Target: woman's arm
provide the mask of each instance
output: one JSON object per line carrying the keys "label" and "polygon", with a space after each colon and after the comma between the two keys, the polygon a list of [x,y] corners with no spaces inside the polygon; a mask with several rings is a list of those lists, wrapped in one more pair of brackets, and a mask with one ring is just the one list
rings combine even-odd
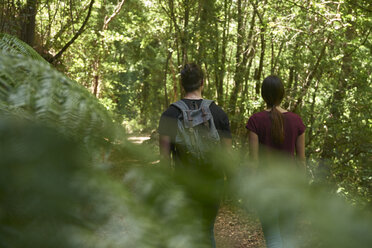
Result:
{"label": "woman's arm", "polygon": [[295,143],[296,150],[296,154],[297,158],[304,167],[306,169],[305,149],[305,148],[305,132],[303,133],[297,137],[296,144]]}
{"label": "woman's arm", "polygon": [[258,156],[259,142],[258,135],[255,133],[251,131],[249,131],[249,146],[250,156],[254,161],[258,161]]}

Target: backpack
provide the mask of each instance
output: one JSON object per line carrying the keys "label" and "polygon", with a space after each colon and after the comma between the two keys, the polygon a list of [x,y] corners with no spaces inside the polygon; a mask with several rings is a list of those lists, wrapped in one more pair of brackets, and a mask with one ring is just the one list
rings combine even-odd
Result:
{"label": "backpack", "polygon": [[220,138],[213,119],[209,106],[214,101],[203,99],[198,109],[190,109],[184,101],[180,100],[172,104],[174,106],[178,108],[181,112],[177,120],[177,133],[175,139],[175,144],[176,150],[181,160],[181,162],[191,164],[203,164],[207,162],[207,158],[209,153],[216,151],[216,145],[219,144]]}

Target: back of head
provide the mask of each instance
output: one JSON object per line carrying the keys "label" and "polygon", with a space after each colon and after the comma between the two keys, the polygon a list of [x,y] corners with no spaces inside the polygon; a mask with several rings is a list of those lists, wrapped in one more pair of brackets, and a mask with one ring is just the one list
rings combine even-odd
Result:
{"label": "back of head", "polygon": [[270,115],[272,124],[271,129],[271,135],[272,139],[275,144],[282,144],[284,141],[284,122],[282,114],[275,108],[281,103],[284,96],[284,87],[279,77],[271,75],[265,78],[262,85],[261,92],[262,96],[266,103],[268,108],[271,108]]}
{"label": "back of head", "polygon": [[266,103],[268,107],[278,106],[281,102],[284,96],[284,87],[280,78],[276,76],[272,75],[265,78],[262,85],[261,92],[262,96]]}
{"label": "back of head", "polygon": [[196,90],[199,89],[203,82],[204,74],[200,67],[196,64],[194,63],[190,63],[185,65],[181,71],[181,82],[182,86],[186,92],[191,92]]}

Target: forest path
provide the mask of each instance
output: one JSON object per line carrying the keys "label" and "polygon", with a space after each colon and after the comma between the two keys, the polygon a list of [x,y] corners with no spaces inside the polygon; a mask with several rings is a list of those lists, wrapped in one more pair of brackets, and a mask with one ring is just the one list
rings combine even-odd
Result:
{"label": "forest path", "polygon": [[[215,236],[217,248],[262,248],[266,247],[265,244],[261,227],[258,217],[254,213],[245,211],[234,204],[224,202],[221,206],[215,222]],[[142,134],[137,135],[128,136],[128,140],[136,144],[141,144],[146,141],[156,144],[151,140],[150,135]]]}
{"label": "forest path", "polygon": [[260,223],[257,217],[254,213],[248,213],[239,207],[229,204],[222,204],[216,219],[215,226],[215,235],[217,248],[262,248],[266,247],[264,241],[263,235]]}

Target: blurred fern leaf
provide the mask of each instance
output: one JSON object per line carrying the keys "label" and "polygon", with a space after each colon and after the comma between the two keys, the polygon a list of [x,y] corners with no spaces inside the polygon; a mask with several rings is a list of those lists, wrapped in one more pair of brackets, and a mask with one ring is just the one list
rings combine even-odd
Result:
{"label": "blurred fern leaf", "polygon": [[33,58],[33,59],[41,61],[46,62],[43,57],[38,54],[34,49],[24,42],[13,36],[8,34],[2,33],[0,33],[0,51],[3,52],[7,52],[13,54],[20,54],[27,57]]}

